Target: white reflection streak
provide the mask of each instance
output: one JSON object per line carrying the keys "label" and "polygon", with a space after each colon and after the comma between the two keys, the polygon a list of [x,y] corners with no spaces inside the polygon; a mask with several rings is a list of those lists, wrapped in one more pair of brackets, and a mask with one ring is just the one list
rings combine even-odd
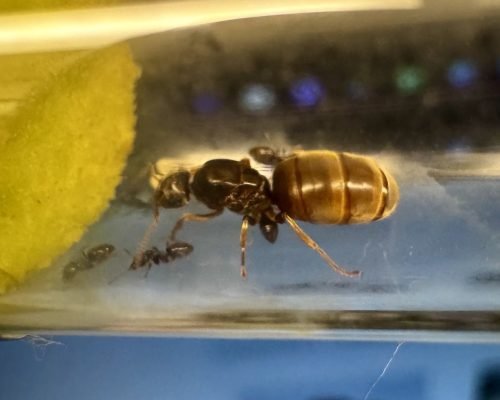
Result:
{"label": "white reflection streak", "polygon": [[371,240],[367,240],[369,241],[364,245],[363,251],[363,255],[360,261],[359,261],[360,263],[364,261],[367,255],[368,248],[372,246],[371,245],[372,241]]}
{"label": "white reflection streak", "polygon": [[398,352],[401,347],[405,342],[399,342],[391,357],[386,364],[382,372],[375,381],[365,395],[363,399],[363,400],[367,400],[370,395],[376,386],[380,381],[386,373]]}
{"label": "white reflection streak", "polygon": [[33,13],[18,13],[0,16],[0,53],[17,53],[31,51],[71,49],[78,49],[103,46],[122,40],[157,32],[230,20],[264,16],[310,13],[370,10],[397,10],[415,9],[421,6],[421,0],[318,0],[309,2],[301,0],[275,0],[257,1],[235,0],[229,1],[207,0],[160,2],[148,4],[89,9]]}
{"label": "white reflection streak", "polygon": [[392,265],[389,261],[387,253],[387,250],[383,248],[381,244],[379,244],[379,246],[382,250],[383,257],[385,261],[389,275],[393,284],[397,289],[397,294],[401,294],[400,286],[398,283],[393,270]]}

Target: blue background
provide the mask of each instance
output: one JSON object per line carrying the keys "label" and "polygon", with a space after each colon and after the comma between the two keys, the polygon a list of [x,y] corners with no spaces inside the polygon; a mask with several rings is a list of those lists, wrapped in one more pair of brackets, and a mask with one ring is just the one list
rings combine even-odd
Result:
{"label": "blue background", "polygon": [[[388,342],[367,342],[247,340],[195,339],[124,337],[72,337],[51,337],[60,344],[43,345],[28,339],[0,342],[0,399],[122,399],[216,399],[269,400],[273,399],[304,400],[363,399],[372,385],[381,374],[395,350],[398,343]],[[500,366],[500,345],[404,343],[367,399],[478,399],[477,389],[485,372]]]}

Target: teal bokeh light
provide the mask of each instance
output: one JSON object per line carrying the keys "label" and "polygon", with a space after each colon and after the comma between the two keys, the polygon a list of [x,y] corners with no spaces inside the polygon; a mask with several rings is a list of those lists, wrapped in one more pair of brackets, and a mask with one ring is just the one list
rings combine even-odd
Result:
{"label": "teal bokeh light", "polygon": [[399,68],[396,72],[395,80],[396,86],[399,91],[404,94],[413,94],[419,92],[425,84],[426,78],[425,73],[423,69],[417,66],[407,66]]}

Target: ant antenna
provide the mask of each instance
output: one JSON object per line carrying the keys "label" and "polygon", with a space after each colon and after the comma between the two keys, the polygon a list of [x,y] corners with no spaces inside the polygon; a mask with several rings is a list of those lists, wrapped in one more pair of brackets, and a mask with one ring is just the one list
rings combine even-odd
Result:
{"label": "ant antenna", "polygon": [[[153,219],[152,221],[146,230],[143,236],[136,249],[135,254],[133,257],[136,264],[142,256],[149,243],[151,237],[153,233],[157,227],[159,223],[160,212],[158,202],[156,196],[158,192],[158,188],[156,188],[153,197]],[[156,167],[154,163],[150,163],[150,170],[156,171]]]}
{"label": "ant antenna", "polygon": [[[122,271],[109,281],[108,280],[108,285],[110,285],[114,283],[116,281],[122,276],[130,270],[130,268],[126,269],[127,270]],[[123,249],[125,252],[133,258],[134,258],[134,255],[130,253],[127,249]]]}
{"label": "ant antenna", "polygon": [[139,261],[148,245],[151,237],[153,233],[158,225],[159,221],[159,216],[154,216],[152,221],[146,230],[143,236],[136,249],[135,254],[133,257],[135,264]]}
{"label": "ant antenna", "polygon": [[115,282],[126,273],[131,269],[127,269],[123,271],[122,271],[117,275],[109,281],[108,280],[108,285],[112,285]]}

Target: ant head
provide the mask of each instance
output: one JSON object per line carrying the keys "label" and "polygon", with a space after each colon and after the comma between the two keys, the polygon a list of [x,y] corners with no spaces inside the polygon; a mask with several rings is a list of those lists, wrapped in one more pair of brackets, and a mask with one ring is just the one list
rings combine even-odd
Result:
{"label": "ant head", "polygon": [[69,281],[73,279],[76,275],[80,269],[78,263],[74,262],[71,262],[65,266],[63,270],[63,280],[65,281]]}
{"label": "ant head", "polygon": [[189,184],[190,178],[190,173],[187,171],[180,171],[165,177],[158,188],[155,194],[154,201],[156,207],[171,208],[179,208],[184,206],[189,202],[190,192]]}

